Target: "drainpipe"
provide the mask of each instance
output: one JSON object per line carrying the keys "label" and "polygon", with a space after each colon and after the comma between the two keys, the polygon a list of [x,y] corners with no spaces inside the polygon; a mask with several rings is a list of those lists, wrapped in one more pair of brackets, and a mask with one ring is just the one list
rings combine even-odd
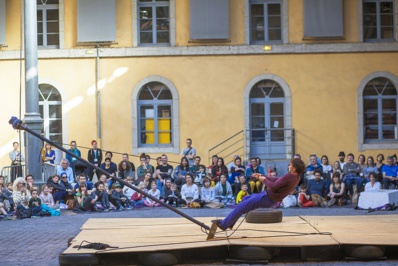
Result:
{"label": "drainpipe", "polygon": [[100,73],[100,59],[99,52],[100,52],[99,48],[99,44],[97,44],[96,47],[96,82],[97,102],[97,135],[98,139],[101,139],[101,97],[99,85]]}

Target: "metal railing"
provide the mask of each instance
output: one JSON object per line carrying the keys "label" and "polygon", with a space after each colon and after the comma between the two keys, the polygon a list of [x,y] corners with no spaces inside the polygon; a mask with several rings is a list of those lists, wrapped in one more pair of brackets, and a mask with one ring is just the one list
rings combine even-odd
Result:
{"label": "metal railing", "polygon": [[229,137],[215,146],[208,150],[208,159],[211,166],[212,160],[211,162],[213,154],[223,158],[224,158],[224,163],[227,164],[233,161],[231,160],[233,156],[233,155],[238,154],[241,158],[245,156],[245,145],[244,139],[243,130],[242,130]]}
{"label": "metal railing", "polygon": [[25,177],[25,165],[14,165],[10,166],[6,166],[2,167],[1,171],[1,175],[5,177],[4,178],[5,183],[14,181],[16,177]]}

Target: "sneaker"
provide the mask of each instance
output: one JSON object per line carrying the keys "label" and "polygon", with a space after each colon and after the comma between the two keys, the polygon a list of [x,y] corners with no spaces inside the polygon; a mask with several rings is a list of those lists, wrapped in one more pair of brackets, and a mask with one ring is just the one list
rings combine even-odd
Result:
{"label": "sneaker", "polygon": [[105,212],[109,212],[109,208],[105,208],[104,211]]}
{"label": "sneaker", "polygon": [[336,200],[337,199],[333,198],[327,202],[327,207],[329,207],[335,204]]}
{"label": "sneaker", "polygon": [[323,201],[321,204],[321,207],[325,207],[323,208],[328,207],[328,202],[327,201]]}
{"label": "sneaker", "polygon": [[121,206],[119,206],[118,210],[121,211],[123,211],[125,209]]}
{"label": "sneaker", "polygon": [[32,215],[31,218],[40,218],[40,216],[34,215]]}
{"label": "sneaker", "polygon": [[5,215],[4,218],[6,220],[12,220],[12,217],[8,216],[10,215]]}
{"label": "sneaker", "polygon": [[128,206],[127,208],[128,210],[132,210],[135,209],[131,206]]}

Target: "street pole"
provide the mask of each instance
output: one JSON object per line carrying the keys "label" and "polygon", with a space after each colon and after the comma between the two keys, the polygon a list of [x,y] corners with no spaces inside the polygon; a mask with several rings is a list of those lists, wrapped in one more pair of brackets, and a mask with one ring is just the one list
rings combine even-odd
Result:
{"label": "street pole", "polygon": [[[33,131],[40,134],[41,132],[43,120],[40,116],[39,109],[38,77],[38,67],[37,44],[37,8],[36,1],[30,0],[24,0],[24,39],[25,47],[24,51],[25,61],[25,98],[26,112],[24,116],[24,123]],[[40,181],[42,180],[41,159],[41,140],[30,134],[26,134],[25,142],[26,173],[32,174],[35,180]]]}

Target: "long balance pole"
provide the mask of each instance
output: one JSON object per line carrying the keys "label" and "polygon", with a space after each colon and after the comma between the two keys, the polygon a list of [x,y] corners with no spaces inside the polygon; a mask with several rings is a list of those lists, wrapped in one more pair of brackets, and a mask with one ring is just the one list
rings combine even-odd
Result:
{"label": "long balance pole", "polygon": [[67,154],[73,157],[92,168],[96,169],[97,173],[99,172],[108,176],[122,184],[128,187],[158,203],[172,211],[187,219],[205,229],[210,230],[208,226],[202,223],[188,215],[169,205],[157,199],[145,192],[130,184],[122,179],[111,175],[102,169],[92,164],[86,160],[82,158],[77,156],[73,153],[67,150],[58,144],[50,140],[31,130],[25,125],[23,124],[21,120],[16,117],[13,117],[9,120],[9,124],[12,124],[13,128],[19,130],[24,130],[29,133],[42,140],[56,147]]}

